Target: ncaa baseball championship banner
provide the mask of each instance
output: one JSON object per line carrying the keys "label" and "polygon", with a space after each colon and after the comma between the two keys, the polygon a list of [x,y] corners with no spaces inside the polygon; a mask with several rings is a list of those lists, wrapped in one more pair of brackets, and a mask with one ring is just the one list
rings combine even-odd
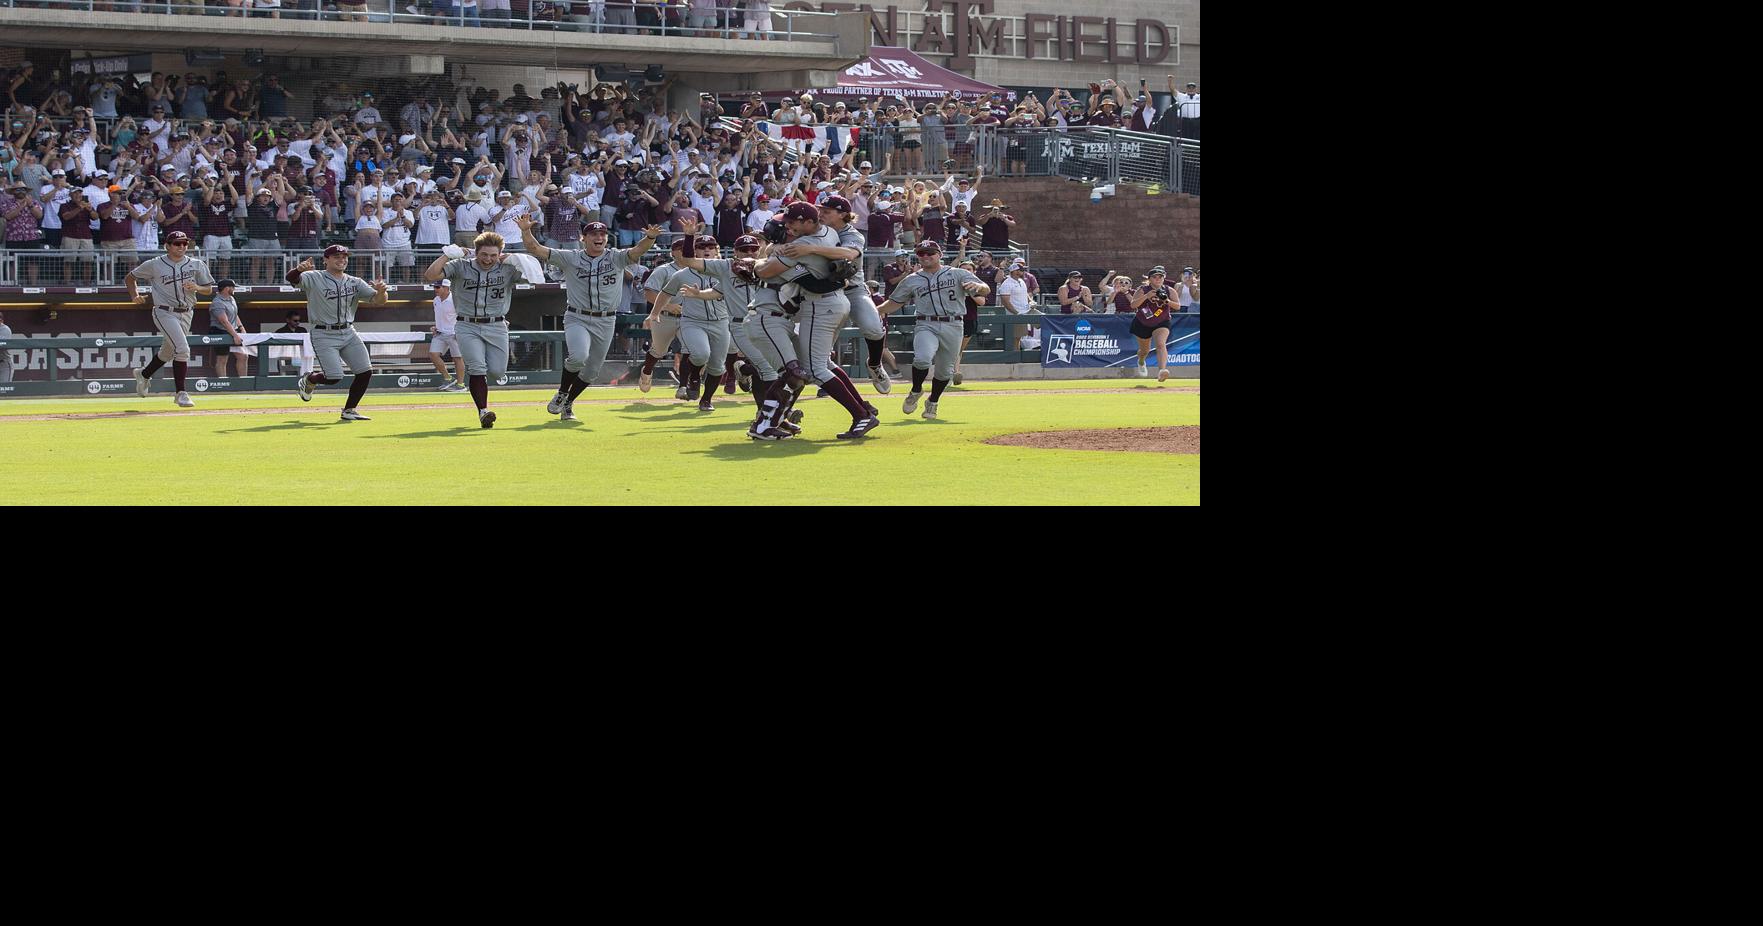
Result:
{"label": "ncaa baseball championship banner", "polygon": [[[1138,341],[1130,332],[1133,314],[1100,314],[1048,315],[1042,317],[1043,368],[1122,368],[1136,366]],[[1200,361],[1200,315],[1175,313],[1167,344],[1170,365],[1198,365]],[[1156,364],[1155,350],[1146,360],[1148,364]]]}

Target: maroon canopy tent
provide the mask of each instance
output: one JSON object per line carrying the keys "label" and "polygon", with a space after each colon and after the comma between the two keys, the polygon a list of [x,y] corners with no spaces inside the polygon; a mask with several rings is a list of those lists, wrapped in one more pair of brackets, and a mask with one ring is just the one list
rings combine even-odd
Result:
{"label": "maroon canopy tent", "polygon": [[[840,74],[837,88],[811,88],[816,95],[865,97],[895,96],[907,99],[940,99],[955,91],[968,99],[1001,92],[1005,99],[1013,101],[1018,97],[1015,92],[968,77],[931,63],[908,49],[873,45],[867,59],[844,69]],[[766,97],[784,96],[785,92],[771,92]]]}

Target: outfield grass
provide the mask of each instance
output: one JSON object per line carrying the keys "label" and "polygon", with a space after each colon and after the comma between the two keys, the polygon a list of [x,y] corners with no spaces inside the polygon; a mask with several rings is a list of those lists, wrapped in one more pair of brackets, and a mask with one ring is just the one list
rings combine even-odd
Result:
{"label": "outfield grass", "polygon": [[[881,409],[882,427],[864,441],[836,441],[849,418],[832,399],[802,400],[804,436],[780,443],[755,443],[744,436],[753,409],[748,395],[718,396],[718,411],[704,415],[658,388],[645,397],[633,388],[590,388],[576,405],[580,423],[561,423],[541,406],[550,390],[495,391],[490,398],[500,417],[494,430],[480,430],[467,395],[415,392],[370,394],[363,403],[373,422],[338,423],[341,393],[327,390],[305,406],[290,393],[197,396],[198,412],[233,410],[240,414],[141,414],[176,411],[168,394],[137,398],[9,400],[0,403],[0,483],[10,504],[868,504],[1199,504],[1199,455],[1048,450],[984,445],[989,436],[1026,431],[1200,424],[1198,380],[1106,381],[969,382],[945,393],[937,422],[902,416],[903,383],[889,396],[874,396],[866,382],[860,390]],[[27,420],[30,416],[116,414],[114,418]],[[418,404],[444,408],[386,408]]]}

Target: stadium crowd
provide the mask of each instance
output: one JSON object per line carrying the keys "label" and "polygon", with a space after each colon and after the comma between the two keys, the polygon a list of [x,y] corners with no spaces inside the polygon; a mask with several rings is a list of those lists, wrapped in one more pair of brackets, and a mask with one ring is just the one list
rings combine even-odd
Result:
{"label": "stadium crowd", "polygon": [[[251,286],[279,279],[282,252],[312,252],[334,242],[354,245],[364,275],[375,252],[390,252],[390,283],[417,283],[416,270],[447,243],[468,243],[479,231],[496,231],[518,250],[520,216],[532,214],[548,247],[571,244],[585,222],[603,221],[627,247],[652,223],[679,235],[700,227],[728,248],[741,234],[759,231],[791,202],[836,194],[849,200],[869,251],[865,269],[878,281],[905,264],[919,241],[939,241],[956,260],[968,259],[993,290],[980,304],[1006,304],[1016,214],[998,197],[981,197],[990,163],[1018,173],[1020,152],[972,126],[1118,126],[1197,135],[1198,93],[1159,114],[1143,89],[1134,99],[1111,80],[1091,85],[1087,103],[1062,90],[1008,104],[1003,93],[922,101],[883,97],[824,102],[807,93],[777,99],[700,96],[695,113],[666,106],[673,80],[598,83],[589,92],[563,82],[532,95],[522,83],[507,91],[439,78],[385,78],[369,86],[328,79],[291,92],[277,74],[155,73],[140,81],[129,75],[41,74],[29,63],[0,77],[0,222],[7,251],[55,253],[18,262],[20,284],[93,281],[97,251],[115,252],[119,267],[160,249],[165,234],[182,230],[199,241],[216,274]],[[1111,272],[1096,291],[1068,295],[1026,273],[1028,305],[1066,311],[1110,310],[1116,283]],[[775,127],[819,125],[857,127],[856,143],[784,141]]]}

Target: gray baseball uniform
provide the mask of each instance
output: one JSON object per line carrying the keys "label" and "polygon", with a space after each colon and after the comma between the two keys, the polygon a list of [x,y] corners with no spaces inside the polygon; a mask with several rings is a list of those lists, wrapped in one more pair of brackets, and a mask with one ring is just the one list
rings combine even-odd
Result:
{"label": "gray baseball uniform", "polygon": [[[648,351],[650,355],[659,358],[664,356],[669,346],[678,334],[680,326],[680,318],[672,315],[662,314],[657,316],[651,327],[651,341]],[[682,268],[671,262],[653,268],[643,283],[644,290],[659,294],[673,273]]]}
{"label": "gray baseball uniform", "polygon": [[592,257],[582,250],[565,251],[552,249],[546,262],[563,271],[568,307],[564,318],[567,352],[564,362],[565,370],[576,374],[586,383],[598,376],[616,329],[616,318],[623,295],[624,269],[632,263],[628,250],[607,249],[598,257]]}
{"label": "gray baseball uniform", "polygon": [[[0,382],[13,382],[13,367],[10,349],[0,349]],[[0,324],[0,340],[11,338],[13,334],[12,330],[6,325]]]}
{"label": "gray baseball uniform", "polygon": [[672,274],[662,291],[677,299],[682,311],[679,337],[693,364],[704,368],[704,375],[707,381],[720,376],[726,371],[725,361],[731,340],[728,322],[729,312],[725,299],[677,298],[680,291],[688,285],[701,290],[715,290],[724,297],[734,292],[731,260],[706,258],[703,271],[682,268]]}
{"label": "gray baseball uniform", "polygon": [[192,323],[195,294],[184,290],[185,283],[192,282],[202,285],[212,285],[215,281],[204,262],[187,256],[182,262],[174,263],[166,256],[159,256],[142,264],[131,272],[138,284],[145,283],[149,286],[154,323],[165,339],[158,353],[161,362],[177,361],[188,362],[191,357],[188,339]]}
{"label": "gray baseball uniform", "polygon": [[919,369],[930,369],[934,363],[933,379],[951,380],[960,350],[966,308],[963,284],[980,281],[972,272],[958,268],[942,267],[936,272],[919,271],[902,278],[889,299],[901,305],[914,308],[917,318],[913,339],[913,366]]}
{"label": "gray baseball uniform", "polygon": [[[838,332],[850,310],[850,304],[842,290],[819,295],[802,289],[798,294],[800,301],[796,316],[798,325],[797,350],[815,381],[823,384],[835,378],[830,365],[830,359]],[[790,258],[779,255],[775,258],[789,268],[777,279],[789,283],[811,276],[826,278],[832,275],[831,260],[819,255]],[[793,242],[828,247],[840,247],[838,233],[823,224],[816,233],[798,238]]]}
{"label": "gray baseball uniform", "polygon": [[307,314],[312,327],[310,334],[313,349],[325,378],[336,381],[344,377],[344,364],[352,375],[372,371],[370,353],[353,327],[360,302],[364,299],[371,301],[378,295],[368,282],[352,275],[333,276],[327,271],[312,270],[301,273],[298,286],[307,296]]}
{"label": "gray baseball uniform", "polygon": [[752,289],[752,301],[746,330],[749,341],[757,351],[750,357],[763,374],[768,364],[775,373],[767,381],[776,380],[790,363],[799,361],[795,344],[796,324],[794,315],[785,314],[777,289],[767,286],[759,286]]}
{"label": "gray baseball uniform", "polygon": [[735,277],[733,292],[726,301],[731,310],[730,339],[758,372],[760,379],[769,383],[779,378],[780,368],[772,362],[769,353],[760,349],[752,338],[762,336],[759,315],[749,311],[762,299],[767,299],[772,311],[776,309],[776,291],[766,287],[745,283]]}
{"label": "gray baseball uniform", "polygon": [[[517,280],[517,268],[510,264],[500,263],[488,270],[478,266],[475,258],[449,260],[444,266],[444,276],[451,286],[458,315],[457,336],[468,376],[487,376],[492,380],[500,380],[506,375],[509,353],[508,325],[506,320]],[[491,318],[502,318],[498,321],[487,321]]]}
{"label": "gray baseball uniform", "polygon": [[[875,304],[869,295],[862,267],[863,259],[862,254],[866,247],[866,236],[851,225],[847,225],[839,234],[839,247],[856,248],[860,255],[854,260],[859,270],[845,290],[845,294],[850,305],[851,318],[867,340],[878,340],[885,337],[885,329]],[[880,364],[880,357],[872,357],[869,361],[873,364]]]}

